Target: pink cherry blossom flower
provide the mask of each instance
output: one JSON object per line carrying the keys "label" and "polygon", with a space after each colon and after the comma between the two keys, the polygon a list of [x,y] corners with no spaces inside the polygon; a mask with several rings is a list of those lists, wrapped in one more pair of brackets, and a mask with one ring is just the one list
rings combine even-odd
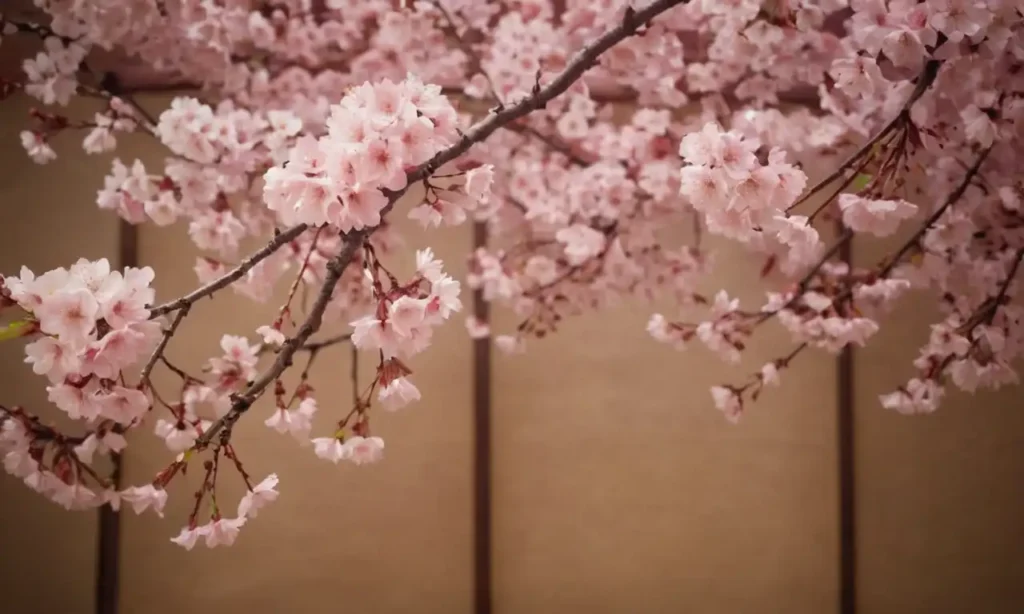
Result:
{"label": "pink cherry blossom flower", "polygon": [[379,399],[386,409],[394,411],[410,403],[421,399],[421,394],[417,387],[406,377],[400,377],[393,380],[381,389],[379,393]]}
{"label": "pink cherry blossom flower", "polygon": [[485,202],[489,195],[494,178],[493,165],[484,165],[470,170],[466,173],[465,184],[465,192],[474,200],[480,202]]}
{"label": "pink cherry blossom flower", "polygon": [[123,425],[128,425],[142,418],[151,406],[150,401],[146,394],[139,390],[120,386],[112,386],[108,392],[97,395],[97,400],[100,414],[104,417]]}
{"label": "pink cherry blossom flower", "polygon": [[468,316],[465,321],[467,331],[470,337],[475,340],[484,339],[490,336],[490,327],[485,323],[475,316]]}
{"label": "pink cherry blossom flower", "polygon": [[404,296],[399,298],[390,304],[388,316],[388,323],[393,331],[404,338],[412,335],[414,330],[423,325],[426,314],[427,301]]}
{"label": "pink cherry blossom flower", "polygon": [[152,509],[158,516],[163,517],[163,510],[167,500],[167,494],[165,490],[157,488],[152,485],[147,485],[140,487],[129,487],[121,491],[121,499],[130,503],[134,512],[140,514],[148,509]]}
{"label": "pink cherry blossom flower", "polygon": [[188,550],[192,550],[200,538],[205,533],[206,529],[205,525],[202,527],[184,527],[177,536],[170,539],[170,541]]}
{"label": "pink cherry blossom flower", "polygon": [[233,545],[237,538],[241,527],[245,524],[247,519],[243,516],[238,518],[230,519],[219,518],[212,520],[209,524],[199,528],[200,535],[204,538],[205,544],[208,548],[220,546],[229,546]]}
{"label": "pink cherry blossom flower", "polygon": [[42,135],[28,131],[21,131],[20,136],[21,142],[27,153],[32,161],[38,164],[45,164],[56,159],[58,156]]}
{"label": "pink cherry blossom flower", "polygon": [[560,230],[556,234],[556,239],[564,245],[565,254],[571,265],[579,265],[596,256],[603,250],[606,244],[606,238],[604,234],[588,226],[581,224],[577,224]]}
{"label": "pink cherry blossom flower", "polygon": [[417,273],[427,280],[433,282],[441,278],[443,262],[435,258],[432,250],[428,249],[422,250],[418,250],[416,254],[416,267]]}
{"label": "pink cherry blossom flower", "polygon": [[525,343],[522,338],[508,335],[500,335],[495,338],[495,345],[502,351],[509,354],[520,353],[525,352]]}
{"label": "pink cherry blossom flower", "polygon": [[991,146],[997,135],[997,129],[995,124],[985,111],[981,110],[977,105],[971,105],[960,111],[960,117],[964,124],[965,135],[972,141],[976,142],[982,147],[987,147]]}
{"label": "pink cherry blossom flower", "polygon": [[76,351],[72,348],[65,345],[53,337],[42,337],[25,346],[26,357],[25,362],[32,365],[33,373],[47,376],[50,381],[54,383],[63,381],[67,375],[78,372],[81,362]]}
{"label": "pink cherry blossom flower", "polygon": [[44,302],[36,311],[40,328],[43,332],[57,336],[63,342],[79,348],[85,343],[94,329],[100,307],[91,292],[84,288],[75,289],[69,288],[54,295]]}
{"label": "pink cherry blossom flower", "polygon": [[340,461],[348,458],[351,452],[344,442],[336,437],[318,438],[312,440],[314,452],[319,458],[330,461],[336,464]]}
{"label": "pink cherry blossom flower", "polygon": [[199,435],[200,434],[194,426],[180,421],[168,421],[160,418],[156,423],[154,429],[154,433],[164,441],[168,449],[173,452],[182,452],[192,447]]}
{"label": "pink cherry blossom flower", "polygon": [[270,474],[243,496],[239,504],[237,515],[240,518],[253,518],[258,515],[258,511],[270,503],[276,500],[279,494],[276,489],[279,480],[277,474]]}
{"label": "pink cherry blossom flower", "polygon": [[991,12],[980,3],[970,0],[929,0],[928,4],[932,11],[929,23],[936,30],[945,34],[951,42],[956,43],[965,37],[971,37],[983,30],[988,24],[991,19]]}
{"label": "pink cherry blossom flower", "polygon": [[369,464],[377,462],[383,457],[384,441],[380,437],[370,436],[372,437],[352,436],[345,441],[344,446],[347,451],[346,458],[357,465]]}
{"label": "pink cherry blossom flower", "polygon": [[285,335],[277,328],[264,325],[257,328],[256,331],[261,337],[264,343],[271,346],[282,346],[286,340]]}
{"label": "pink cherry blossom flower", "polygon": [[738,422],[743,410],[743,401],[732,389],[720,386],[711,387],[711,394],[716,408],[723,413],[730,422],[734,423]]}
{"label": "pink cherry blossom flower", "polygon": [[316,400],[308,398],[302,401],[296,409],[292,410],[280,407],[264,422],[266,426],[282,434],[289,433],[301,442],[307,440],[312,426],[312,419],[317,410]]}
{"label": "pink cherry blossom flower", "polygon": [[879,200],[869,199],[849,194],[842,194],[838,200],[838,205],[843,215],[843,221],[846,226],[855,231],[868,233],[881,237],[889,236],[896,232],[900,223],[915,216],[917,212],[917,206],[902,200]]}
{"label": "pink cherry blossom flower", "polygon": [[865,97],[874,95],[880,91],[884,80],[881,71],[873,59],[863,55],[859,55],[852,58],[840,58],[834,62],[830,73],[836,81],[836,86],[851,96]]}

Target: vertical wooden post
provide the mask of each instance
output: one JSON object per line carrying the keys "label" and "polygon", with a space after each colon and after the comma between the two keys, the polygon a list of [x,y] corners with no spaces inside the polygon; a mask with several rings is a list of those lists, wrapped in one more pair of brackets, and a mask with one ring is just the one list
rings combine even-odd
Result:
{"label": "vertical wooden post", "polygon": [[[840,559],[839,564],[840,581],[839,614],[855,614],[857,610],[856,582],[857,576],[855,452],[854,389],[854,349],[848,345],[842,349],[837,361],[837,458],[838,462]],[[841,244],[839,257],[847,266],[852,266],[853,248],[853,237]],[[845,230],[840,219],[837,223],[837,236],[842,237]]]}
{"label": "vertical wooden post", "polygon": [[[120,524],[120,515],[107,504],[99,508],[98,517],[98,536],[95,587],[95,614],[117,614],[119,607]],[[137,227],[122,220],[118,232],[118,268],[138,266],[138,234]],[[119,490],[121,486],[122,458],[119,453],[111,453],[109,457],[112,464],[111,479],[113,488]]]}
{"label": "vertical wooden post", "polygon": [[[473,340],[473,445],[474,537],[474,613],[479,614],[490,614],[492,610],[492,541],[491,472],[492,468],[491,445],[491,342],[489,337]],[[473,292],[473,315],[482,323],[489,324],[489,307],[480,290]],[[473,249],[485,246],[487,241],[487,232],[485,223],[476,222],[473,227]]]}

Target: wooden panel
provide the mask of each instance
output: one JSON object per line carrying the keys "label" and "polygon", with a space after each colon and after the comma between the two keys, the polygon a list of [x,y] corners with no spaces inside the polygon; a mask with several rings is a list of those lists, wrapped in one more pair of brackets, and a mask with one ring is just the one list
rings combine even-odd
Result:
{"label": "wooden panel", "polygon": [[[337,466],[316,458],[311,450],[263,426],[273,405],[261,400],[240,422],[233,441],[248,470],[258,479],[275,470],[280,478],[280,498],[244,528],[235,547],[187,552],[168,541],[185,524],[191,505],[191,491],[174,484],[166,518],[127,516],[124,521],[123,613],[160,614],[195,610],[224,612],[319,612],[340,609],[368,614],[417,611],[456,614],[471,610],[471,448],[470,345],[459,315],[438,331],[431,349],[410,361],[424,400],[395,414],[375,413],[374,432],[386,439],[385,459],[377,466]],[[217,353],[221,333],[251,335],[258,325],[271,322],[279,300],[261,306],[228,291],[197,305],[172,343],[169,355],[177,363],[197,372],[204,361]],[[196,252],[181,225],[166,229],[146,228],[141,237],[141,259],[156,269],[160,297],[171,298],[196,286],[193,268]],[[323,434],[350,409],[349,351],[341,345],[322,354],[312,372],[321,409],[314,426]],[[469,243],[469,227],[452,231],[405,234],[410,245],[385,261],[398,274],[414,269],[414,248],[431,245],[453,275],[462,277]],[[133,484],[144,483],[172,458],[151,433],[139,433],[126,458],[126,480]],[[238,476],[224,472],[225,491],[217,490],[232,507],[241,494]],[[363,385],[372,377],[371,355],[361,354]],[[170,391],[173,380],[158,368],[161,386]],[[167,590],[168,575],[187,590]],[[189,474],[187,482],[194,490],[203,476]]]}
{"label": "wooden panel", "polygon": [[[533,342],[526,355],[500,356],[495,360],[495,500],[496,600],[499,613],[728,612],[737,614],[770,611],[816,614],[832,611],[837,598],[837,524],[834,431],[834,359],[821,353],[801,356],[783,376],[784,387],[769,390],[736,426],[729,424],[713,406],[708,390],[712,384],[739,382],[767,360],[789,352],[789,337],[774,328],[759,338],[742,368],[727,366],[697,344],[682,354],[655,342],[644,331],[649,315],[667,306],[632,305],[569,321],[558,334],[542,342]],[[759,282],[748,275],[757,269],[730,248],[724,248],[710,286],[729,288],[747,302],[758,297]],[[507,316],[495,328],[514,326]]]}
{"label": "wooden panel", "polygon": [[[117,221],[114,216],[101,213],[95,205],[95,194],[109,165],[109,158],[83,158],[79,139],[61,137],[55,145],[62,157],[44,167],[31,162],[21,147],[18,134],[28,123],[29,99],[19,97],[4,101],[0,109],[0,212],[3,236],[0,242],[0,272],[16,275],[23,264],[37,273],[74,263],[78,258],[117,258]],[[0,472],[0,555],[5,563],[0,579],[4,610],[21,614],[81,614],[93,612],[93,587],[97,518],[96,512],[68,512],[34,493],[6,473]],[[45,390],[46,382],[23,363],[24,342],[11,341],[0,344],[0,393],[5,404],[20,404],[43,415],[47,419],[57,419],[59,411],[49,406]]]}
{"label": "wooden panel", "polygon": [[[1020,612],[1024,597],[1024,524],[1024,493],[1019,486],[1024,467],[1024,391],[1019,387],[967,396],[951,386],[941,407],[932,415],[905,416],[881,407],[877,396],[892,391],[915,373],[911,363],[928,337],[928,325],[937,319],[934,299],[925,295],[913,296],[890,315],[874,344],[856,354],[856,400],[859,580],[860,613],[919,612],[1009,614]],[[880,244],[857,245],[863,261],[881,256]]]}

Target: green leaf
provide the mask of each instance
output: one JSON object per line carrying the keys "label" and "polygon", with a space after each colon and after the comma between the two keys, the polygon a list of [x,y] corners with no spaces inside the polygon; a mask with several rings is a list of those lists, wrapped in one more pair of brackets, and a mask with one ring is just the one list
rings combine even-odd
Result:
{"label": "green leaf", "polygon": [[34,330],[34,322],[27,320],[20,320],[8,324],[0,330],[0,341],[5,341],[25,336]]}
{"label": "green leaf", "polygon": [[851,184],[852,189],[856,192],[863,190],[870,183],[872,179],[871,175],[865,173],[861,173],[856,176]]}

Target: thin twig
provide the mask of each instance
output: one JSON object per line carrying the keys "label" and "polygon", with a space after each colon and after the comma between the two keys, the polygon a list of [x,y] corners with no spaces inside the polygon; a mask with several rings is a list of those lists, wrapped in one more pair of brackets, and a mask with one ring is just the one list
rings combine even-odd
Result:
{"label": "thin twig", "polygon": [[448,24],[447,30],[456,41],[461,49],[472,62],[471,72],[478,72],[483,76],[487,83],[492,96],[501,108],[504,104],[492,79],[488,73],[483,67],[482,60],[479,55],[469,42],[464,39],[459,33],[459,29],[451,13],[445,8],[440,0],[432,0],[431,3],[442,15]]}
{"label": "thin twig", "polygon": [[947,198],[919,228],[914,234],[882,269],[879,276],[885,278],[900,262],[905,255],[917,244],[919,240],[950,207],[962,197],[992,150],[992,145],[981,152],[973,164],[966,172],[963,180],[958,186]]}
{"label": "thin twig", "polygon": [[171,338],[175,333],[183,320],[188,314],[192,305],[185,305],[176,314],[169,327],[165,329],[159,343],[152,353],[140,374],[140,383],[144,385],[150,386],[149,377],[155,364],[162,356]]}
{"label": "thin twig", "polygon": [[292,363],[293,356],[315,331],[319,329],[325,311],[333,293],[334,287],[369,233],[368,228],[348,234],[340,252],[327,262],[327,271],[324,282],[306,319],[295,335],[284,343],[273,364],[241,393],[233,396],[232,406],[227,413],[212,424],[197,440],[193,447],[199,450],[205,449],[219,432],[225,429],[230,430],[234,424],[249,408],[268,386],[276,380]]}
{"label": "thin twig", "polygon": [[197,289],[182,297],[151,309],[151,319],[165,314],[191,305],[203,298],[209,296],[240,278],[259,263],[296,238],[309,228],[306,224],[300,224],[279,233],[268,243],[245,259],[234,269],[210,283]]}
{"label": "thin twig", "polygon": [[500,128],[534,111],[545,107],[547,103],[566,91],[594,65],[602,54],[623,40],[635,34],[637,30],[662,13],[678,5],[686,4],[689,0],[657,0],[641,10],[628,9],[619,24],[606,32],[579,51],[561,72],[546,86],[536,88],[530,96],[489,115],[464,134],[457,144],[440,152],[425,164],[414,169],[408,176],[408,185],[416,184],[446,163],[454,160],[465,153],[475,144],[484,140]]}
{"label": "thin twig", "polygon": [[360,399],[358,389],[358,383],[359,363],[358,358],[359,352],[354,342],[351,346],[351,353],[350,376],[352,387],[353,405],[358,407]]}
{"label": "thin twig", "polygon": [[505,126],[506,129],[515,133],[532,137],[542,142],[550,148],[563,155],[573,163],[578,166],[585,167],[590,166],[593,162],[584,158],[573,150],[569,145],[524,123],[512,123]]}
{"label": "thin twig", "polygon": [[336,345],[350,341],[352,337],[351,333],[347,333],[327,338],[320,341],[312,342],[308,342],[299,348],[298,351],[318,351],[330,346]]}
{"label": "thin twig", "polygon": [[829,175],[820,181],[785,210],[790,211],[810,198],[825,187],[840,177],[863,157],[871,153],[878,143],[901,124],[910,121],[910,110],[913,105],[927,90],[934,82],[942,62],[941,60],[929,60],[918,79],[917,85],[900,110],[884,127],[841,164]]}

